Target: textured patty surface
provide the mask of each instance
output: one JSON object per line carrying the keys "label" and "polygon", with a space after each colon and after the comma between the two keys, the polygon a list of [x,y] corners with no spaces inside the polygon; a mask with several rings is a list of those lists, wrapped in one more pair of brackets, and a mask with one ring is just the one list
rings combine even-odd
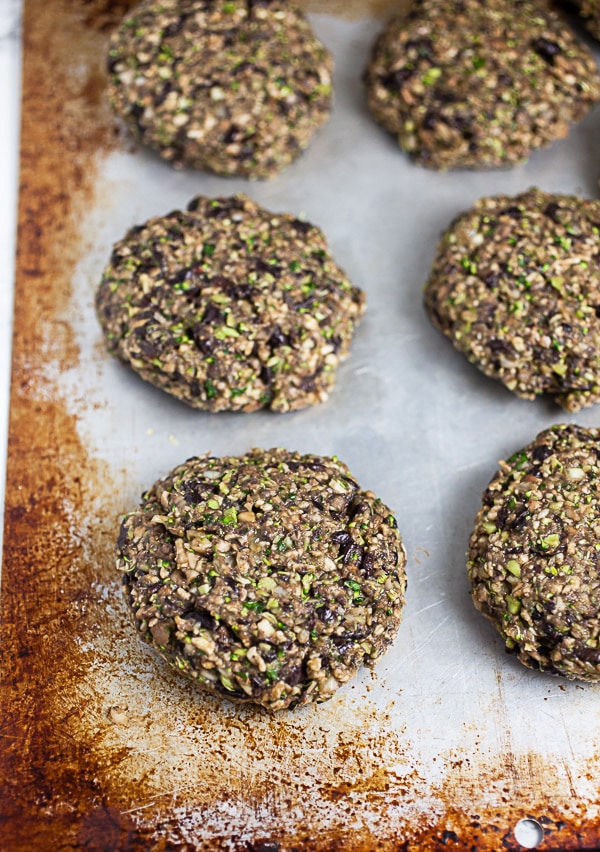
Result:
{"label": "textured patty surface", "polygon": [[407,16],[393,18],[375,43],[365,76],[369,106],[375,119],[398,138],[399,144],[421,164],[437,169],[494,167],[523,161],[535,149],[567,135],[569,123],[580,120],[600,97],[600,77],[591,51],[579,42],[563,20],[542,0],[487,0],[416,0]]}
{"label": "textured patty surface", "polygon": [[109,96],[114,109],[126,122],[134,136],[177,166],[185,165],[222,174],[264,178],[272,176],[298,156],[330,114],[332,58],[313,33],[308,21],[292,4],[246,0],[145,0],[130,13],[110,41],[108,65],[110,75]]}
{"label": "textured patty surface", "polygon": [[185,211],[176,211],[131,229],[115,246],[96,295],[97,312],[110,351],[131,366],[141,377],[195,407],[212,411],[229,410],[249,411],[264,407],[277,411],[295,410],[325,400],[335,381],[336,367],[347,356],[354,329],[364,310],[364,294],[352,285],[331,258],[324,236],[318,228],[288,215],[270,213],[242,195],[213,199],[196,197]]}
{"label": "textured patty surface", "polygon": [[525,399],[548,393],[563,407],[572,412],[600,400],[600,202],[530,190],[516,197],[502,196],[480,199],[474,209],[458,217],[442,238],[425,291],[425,307],[434,324],[486,375],[500,380],[507,388]]}
{"label": "textured patty surface", "polygon": [[372,665],[394,639],[400,623],[406,583],[405,554],[395,519],[388,508],[370,491],[363,491],[340,460],[277,450],[253,450],[244,456],[219,458],[205,456],[190,459],[153,485],[143,496],[140,507],[124,518],[117,547],[119,569],[124,572],[124,588],[140,637],[154,646],[171,665],[211,692],[277,710],[326,700],[364,664]]}
{"label": "textured patty surface", "polygon": [[560,424],[542,432],[532,442],[503,463],[483,495],[483,504],[477,516],[468,551],[468,571],[475,606],[493,623],[504,639],[507,649],[515,653],[525,665],[576,679],[600,681],[600,430]]}

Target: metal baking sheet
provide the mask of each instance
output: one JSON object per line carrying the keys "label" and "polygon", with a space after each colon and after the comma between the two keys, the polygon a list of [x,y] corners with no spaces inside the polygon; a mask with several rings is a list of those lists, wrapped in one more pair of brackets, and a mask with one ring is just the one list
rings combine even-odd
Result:
{"label": "metal baking sheet", "polygon": [[[335,54],[335,107],[331,120],[302,158],[273,181],[254,183],[174,170],[121,135],[105,104],[104,56],[107,35],[129,5],[123,0],[27,0],[25,8],[22,141],[14,348],[2,585],[1,796],[0,847],[4,850],[224,850],[246,852],[472,849],[591,849],[600,846],[599,686],[571,683],[527,670],[503,652],[501,641],[473,608],[468,592],[464,553],[479,498],[497,463],[547,426],[574,419],[547,402],[522,402],[469,366],[432,327],[424,315],[421,293],[441,230],[479,197],[498,192],[515,193],[531,187],[595,196],[600,169],[600,112],[597,108],[563,141],[533,155],[528,164],[504,171],[438,174],[414,166],[367,114],[361,76],[372,41],[392,3],[311,3],[315,30]],[[178,462],[204,451],[229,454],[278,445],[341,457],[364,486],[371,488],[395,510],[408,552],[408,601],[398,638],[374,672],[364,671],[326,704],[274,716],[203,695],[181,680],[136,639],[127,619],[112,554],[120,514],[136,505],[141,491]],[[367,294],[368,309],[331,399],[319,407],[291,414],[206,414],[189,409],[146,384],[105,354],[93,307],[94,290],[113,243],[131,225],[185,204],[195,193],[217,195],[243,191],[272,210],[302,213],[325,230],[336,259]],[[582,425],[599,425],[598,408],[576,415]]]}

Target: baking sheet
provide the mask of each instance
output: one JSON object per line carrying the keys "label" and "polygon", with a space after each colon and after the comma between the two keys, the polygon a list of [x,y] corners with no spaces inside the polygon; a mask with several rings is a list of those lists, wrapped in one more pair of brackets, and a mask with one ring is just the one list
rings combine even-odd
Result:
{"label": "baking sheet", "polygon": [[[464,553],[480,495],[501,459],[556,421],[598,425],[597,408],[569,417],[549,403],[520,401],[470,367],[428,323],[420,294],[442,229],[481,195],[519,192],[531,186],[595,196],[600,168],[600,112],[597,108],[563,141],[533,155],[529,163],[503,172],[438,174],[415,167],[368,116],[360,77],[372,42],[391,3],[311,4],[314,29],[335,54],[335,106],[332,118],[303,157],[273,181],[257,183],[174,170],[121,135],[105,104],[103,60],[107,34],[128,4],[107,0],[28,0],[25,10],[22,148],[14,349],[2,586],[1,796],[0,846],[7,850],[218,850],[272,852],[297,850],[590,849],[600,846],[599,686],[570,683],[525,669],[503,652],[501,640],[474,609],[468,594]],[[342,457],[363,486],[373,489],[395,511],[408,553],[408,599],[398,639],[374,671],[364,671],[326,704],[274,716],[203,695],[169,670],[131,631],[112,558],[120,514],[136,505],[141,491],[183,459],[198,453],[230,454],[275,446]],[[181,206],[196,194],[221,195],[241,191],[272,210],[301,213],[324,229],[337,261],[367,294],[368,309],[329,403],[293,414],[203,414],[172,400],[105,355],[93,308],[94,291],[113,243],[131,225]]]}

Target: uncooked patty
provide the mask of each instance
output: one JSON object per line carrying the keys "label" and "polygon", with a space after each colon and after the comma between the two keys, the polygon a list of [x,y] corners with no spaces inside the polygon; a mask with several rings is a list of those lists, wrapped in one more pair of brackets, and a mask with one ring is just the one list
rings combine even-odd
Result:
{"label": "uncooked patty", "polygon": [[399,144],[421,164],[437,169],[494,167],[524,161],[532,150],[567,135],[570,122],[579,121],[600,98],[600,78],[592,53],[578,41],[565,22],[542,0],[488,0],[416,0],[407,16],[394,17],[375,43],[365,77],[369,106],[375,119],[398,138]]}
{"label": "uncooked patty", "polygon": [[364,293],[353,286],[332,259],[324,236],[318,228],[293,216],[268,212],[243,195],[215,199],[196,197],[186,211],[176,211],[131,229],[115,247],[96,295],[97,312],[110,350],[146,380],[195,407],[211,411],[268,409],[284,412],[324,401],[334,384],[336,367],[347,356],[354,329],[364,310]]}
{"label": "uncooked patty", "polygon": [[534,440],[503,463],[483,495],[483,505],[477,516],[468,551],[468,572],[474,604],[497,628],[510,651],[525,665],[571,678],[592,681],[600,680],[600,430],[583,428],[573,425],[559,425],[541,432]]}
{"label": "uncooked patty", "polygon": [[240,457],[213,458],[208,455],[188,460],[144,493],[140,507],[124,518],[117,548],[119,569],[124,572],[124,590],[141,638],[152,645],[176,669],[213,693],[278,710],[326,700],[364,664],[373,665],[393,640],[400,624],[406,583],[405,554],[395,519],[388,508],[370,491],[362,490],[342,462],[335,459],[280,450],[254,450]]}
{"label": "uncooked patty", "polygon": [[307,19],[289,3],[248,0],[145,0],[130,13],[110,40],[108,67],[110,76],[109,95],[114,109],[125,121],[135,137],[175,165],[210,170],[220,174],[264,178],[272,176],[298,156],[330,114],[332,57],[313,33]]}
{"label": "uncooked patty", "polygon": [[600,401],[600,202],[531,189],[517,197],[501,196],[481,199],[472,210],[458,217],[442,238],[425,291],[425,306],[434,324],[485,374],[497,379],[520,397],[531,399],[540,394],[549,394],[564,408],[573,412]]}

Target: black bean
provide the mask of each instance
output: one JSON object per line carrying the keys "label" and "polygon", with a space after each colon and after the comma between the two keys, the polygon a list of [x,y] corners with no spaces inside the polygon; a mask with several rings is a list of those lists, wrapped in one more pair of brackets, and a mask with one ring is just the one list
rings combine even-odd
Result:
{"label": "black bean", "polygon": [[[219,203],[214,203],[209,206],[205,214],[207,218],[223,219],[228,217],[232,211],[240,211],[243,206],[243,202],[238,199],[234,196],[227,198],[221,198],[214,200]],[[193,212],[198,209],[199,205],[204,199],[201,197],[193,200],[188,206],[188,210]],[[195,206],[191,206],[195,201]]]}
{"label": "black bean", "polygon": [[557,216],[558,211],[562,208],[555,202],[550,202],[544,209],[544,215],[548,216],[553,222],[559,223],[559,220]]}
{"label": "black bean", "polygon": [[343,564],[346,565],[350,564],[359,565],[361,564],[363,556],[363,548],[359,545],[354,543],[345,550],[343,557]]}
{"label": "black bean", "polygon": [[130,116],[134,118],[139,128],[140,126],[139,120],[144,112],[144,106],[138,102],[136,102],[130,107],[129,112]]}
{"label": "black bean", "polygon": [[312,226],[311,224],[305,221],[297,219],[293,219],[290,224],[299,232],[303,234],[307,233],[311,230]]}
{"label": "black bean", "polygon": [[458,102],[459,98],[454,92],[448,90],[444,90],[436,93],[436,99],[442,104],[450,105]]}
{"label": "black bean", "polygon": [[510,509],[507,505],[503,505],[499,510],[496,517],[496,525],[498,529],[503,530],[506,524],[506,522],[510,513]]}
{"label": "black bean", "polygon": [[283,680],[291,686],[297,685],[303,681],[304,677],[302,667],[299,665],[293,665],[288,671],[283,674]]}
{"label": "black bean", "polygon": [[168,37],[172,37],[180,32],[189,15],[185,14],[180,14],[177,19],[166,27],[163,31],[163,36]]}
{"label": "black bean", "polygon": [[279,326],[280,325],[275,325],[271,334],[266,344],[273,350],[280,346],[285,346],[289,345],[289,339],[288,335],[283,332]]}
{"label": "black bean", "polygon": [[583,661],[595,665],[600,664],[600,649],[588,647],[579,642],[574,648],[573,651],[574,656]]}
{"label": "black bean", "polygon": [[420,38],[418,39],[411,39],[406,42],[405,47],[406,52],[411,52],[409,51],[417,52],[420,57],[427,57],[431,55],[433,48],[433,43],[431,39],[427,38]]}
{"label": "black bean", "polygon": [[438,117],[436,113],[432,110],[428,110],[425,114],[423,119],[422,124],[423,129],[428,130],[433,130],[436,126],[438,122]]}
{"label": "black bean", "polygon": [[354,520],[357,515],[362,513],[366,511],[370,507],[364,502],[359,500],[350,504],[348,511],[348,516],[350,520]]}
{"label": "black bean", "polygon": [[554,63],[555,56],[561,53],[561,48],[557,43],[543,37],[539,37],[531,42],[533,50],[547,62],[552,66]]}
{"label": "black bean", "polygon": [[168,79],[163,85],[161,91],[157,96],[154,103],[155,106],[159,106],[163,104],[170,92],[174,90],[173,83]]}
{"label": "black bean", "polygon": [[546,444],[539,444],[534,448],[532,453],[532,457],[535,462],[541,463],[553,453],[553,450]]}
{"label": "black bean", "polygon": [[185,618],[188,620],[194,621],[200,624],[202,628],[213,631],[217,628],[217,621],[208,611],[203,608],[197,608],[185,613]]}
{"label": "black bean", "polygon": [[404,83],[412,77],[414,73],[414,69],[405,68],[401,68],[382,77],[381,80],[381,84],[387,89],[391,91],[397,91],[401,89]]}
{"label": "black bean", "polygon": [[457,113],[447,117],[444,117],[444,121],[451,127],[459,131],[466,140],[471,139],[473,135],[472,126],[473,128],[473,119],[471,115],[467,113]]}
{"label": "black bean", "polygon": [[186,501],[192,505],[196,505],[206,499],[207,494],[205,483],[197,479],[186,482],[185,488],[183,492],[183,495]]}
{"label": "black bean", "polygon": [[265,261],[260,258],[255,258],[254,265],[257,272],[270,273],[275,278],[279,278],[283,270],[281,266],[276,264],[271,264]]}
{"label": "black bean", "polygon": [[145,339],[141,339],[138,344],[141,351],[147,358],[151,359],[158,358],[160,350],[158,346],[152,343]]}
{"label": "black bean", "polygon": [[317,617],[326,624],[330,624],[334,622],[336,617],[334,612],[326,606],[322,606],[317,609],[316,612]]}
{"label": "black bean", "polygon": [[519,207],[515,205],[511,205],[502,212],[512,218],[516,219],[520,219],[522,215],[522,211]]}
{"label": "black bean", "polygon": [[341,336],[337,335],[333,335],[329,341],[332,347],[334,353],[338,352],[342,344]]}
{"label": "black bean", "polygon": [[488,344],[490,349],[494,354],[498,354],[515,355],[515,351],[512,345],[506,341],[498,338],[493,338]]}
{"label": "black bean", "polygon": [[214,303],[210,303],[207,307],[203,315],[201,322],[203,324],[216,324],[224,322],[224,317],[223,313]]}
{"label": "black bean", "polygon": [[200,351],[209,356],[216,348],[216,341],[203,325],[198,323],[193,327],[192,334],[193,339]]}
{"label": "black bean", "polygon": [[222,138],[223,143],[230,144],[236,141],[243,135],[243,131],[238,127],[234,124],[232,124]]}
{"label": "black bean", "polygon": [[255,148],[253,144],[247,143],[241,146],[237,159],[241,160],[245,160],[250,159],[254,156],[255,152]]}
{"label": "black bean", "polygon": [[529,515],[528,509],[524,506],[520,506],[515,513],[512,521],[509,525],[509,528],[514,531],[520,529],[524,524]]}
{"label": "black bean", "polygon": [[117,541],[117,546],[122,552],[126,547],[128,543],[128,531],[126,526],[122,523],[119,533]]}
{"label": "black bean", "polygon": [[352,538],[350,534],[343,530],[334,532],[331,536],[331,541],[337,544],[346,545],[352,542]]}
{"label": "black bean", "polygon": [[172,286],[176,284],[179,284],[188,279],[193,273],[192,268],[182,268],[166,279],[166,283]]}
{"label": "black bean", "polygon": [[373,555],[367,552],[362,559],[361,566],[361,570],[363,574],[367,577],[372,577],[375,572],[375,561]]}
{"label": "black bean", "polygon": [[273,379],[274,375],[272,369],[267,366],[264,363],[261,367],[259,374],[259,378],[262,383],[266,385],[270,385]]}

